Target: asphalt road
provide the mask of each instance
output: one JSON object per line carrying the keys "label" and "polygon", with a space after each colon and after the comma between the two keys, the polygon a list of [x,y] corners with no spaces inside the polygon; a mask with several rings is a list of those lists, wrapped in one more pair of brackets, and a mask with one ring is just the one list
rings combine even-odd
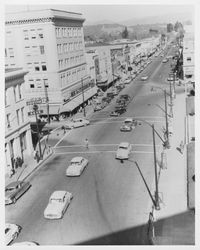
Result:
{"label": "asphalt road", "polygon": [[[146,225],[152,202],[139,172],[133,161],[137,161],[143,175],[153,195],[154,192],[154,177],[152,135],[152,128],[142,121],[132,132],[120,132],[119,128],[126,117],[134,117],[140,120],[144,120],[155,125],[155,129],[162,135],[162,127],[165,126],[164,112],[154,104],[158,104],[164,108],[163,90],[151,91],[151,85],[169,89],[166,79],[169,73],[170,63],[161,63],[163,58],[157,57],[135,80],[124,89],[124,93],[129,93],[133,98],[126,113],[118,118],[110,118],[109,114],[114,108],[115,100],[104,110],[94,113],[91,119],[91,125],[73,130],[57,145],[54,157],[40,168],[30,179],[32,186],[28,192],[19,199],[15,205],[6,206],[6,222],[22,225],[22,230],[15,242],[26,241],[35,241],[42,245],[92,244],[149,244],[146,235]],[[62,220],[44,220],[43,213],[51,193],[56,190],[66,190],[72,193],[74,197]],[[66,177],[65,171],[72,157],[79,155],[86,157],[89,161],[89,165],[80,177]],[[115,159],[115,152],[118,144],[123,141],[128,141],[134,146],[129,160],[122,163]],[[159,158],[161,142],[156,136],[157,157]],[[84,144],[85,137],[89,139],[89,150],[85,149]],[[141,75],[148,75],[149,79],[144,82],[140,81]]]}

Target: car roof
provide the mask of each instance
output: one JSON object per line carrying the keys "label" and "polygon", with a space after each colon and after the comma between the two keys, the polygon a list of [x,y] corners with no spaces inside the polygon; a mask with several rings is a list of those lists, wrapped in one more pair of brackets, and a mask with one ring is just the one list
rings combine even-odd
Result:
{"label": "car roof", "polygon": [[6,188],[11,187],[13,187],[18,185],[23,182],[21,181],[14,181],[10,183],[6,186]]}
{"label": "car roof", "polygon": [[121,147],[128,147],[130,143],[128,142],[122,142],[118,145]]}
{"label": "car roof", "polygon": [[131,118],[126,118],[124,122],[128,122],[126,121],[130,122],[128,121],[132,122],[134,120]]}
{"label": "car roof", "polygon": [[71,162],[80,162],[83,158],[84,157],[78,156],[73,158],[72,158]]}
{"label": "car roof", "polygon": [[58,199],[63,198],[63,196],[68,192],[66,191],[54,191],[51,196],[50,198]]}

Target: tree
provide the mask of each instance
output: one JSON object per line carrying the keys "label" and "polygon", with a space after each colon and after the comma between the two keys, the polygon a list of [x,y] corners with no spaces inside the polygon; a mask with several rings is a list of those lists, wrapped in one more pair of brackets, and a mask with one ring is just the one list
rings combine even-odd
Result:
{"label": "tree", "polygon": [[173,27],[174,28],[172,23],[168,23],[167,26],[167,31],[168,33],[173,31]]}
{"label": "tree", "polygon": [[128,38],[128,34],[129,36],[128,31],[126,26],[125,28],[122,32],[122,38]]}

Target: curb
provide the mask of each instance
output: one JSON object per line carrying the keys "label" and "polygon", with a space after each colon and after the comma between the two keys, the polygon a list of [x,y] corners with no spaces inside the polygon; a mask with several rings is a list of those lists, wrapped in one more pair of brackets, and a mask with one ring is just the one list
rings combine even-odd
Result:
{"label": "curb", "polygon": [[52,151],[46,158],[36,165],[36,167],[34,167],[32,171],[27,174],[22,180],[23,181],[24,181],[32,175],[39,167],[53,155],[53,149]]}

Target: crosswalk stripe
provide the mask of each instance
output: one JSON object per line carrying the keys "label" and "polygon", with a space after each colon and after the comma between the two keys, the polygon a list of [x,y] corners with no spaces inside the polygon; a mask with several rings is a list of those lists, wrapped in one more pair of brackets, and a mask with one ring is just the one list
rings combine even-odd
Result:
{"label": "crosswalk stripe", "polygon": [[[80,147],[85,147],[85,145],[83,144],[79,145],[74,145],[58,146],[56,147],[55,145],[54,148],[65,148]],[[120,144],[94,144],[92,145],[88,145],[91,147],[96,147],[101,146],[99,147],[104,146],[117,146]],[[151,144],[130,144],[133,146],[137,146],[148,147],[153,145]],[[162,145],[156,145],[156,147],[160,147]]]}
{"label": "crosswalk stripe", "polygon": [[[75,152],[55,152],[55,154],[88,154],[103,153],[116,153],[116,151],[75,151],[77,152],[73,151]],[[151,151],[131,151],[131,153],[139,153],[143,154],[141,153],[147,153],[152,154],[155,152]]]}

